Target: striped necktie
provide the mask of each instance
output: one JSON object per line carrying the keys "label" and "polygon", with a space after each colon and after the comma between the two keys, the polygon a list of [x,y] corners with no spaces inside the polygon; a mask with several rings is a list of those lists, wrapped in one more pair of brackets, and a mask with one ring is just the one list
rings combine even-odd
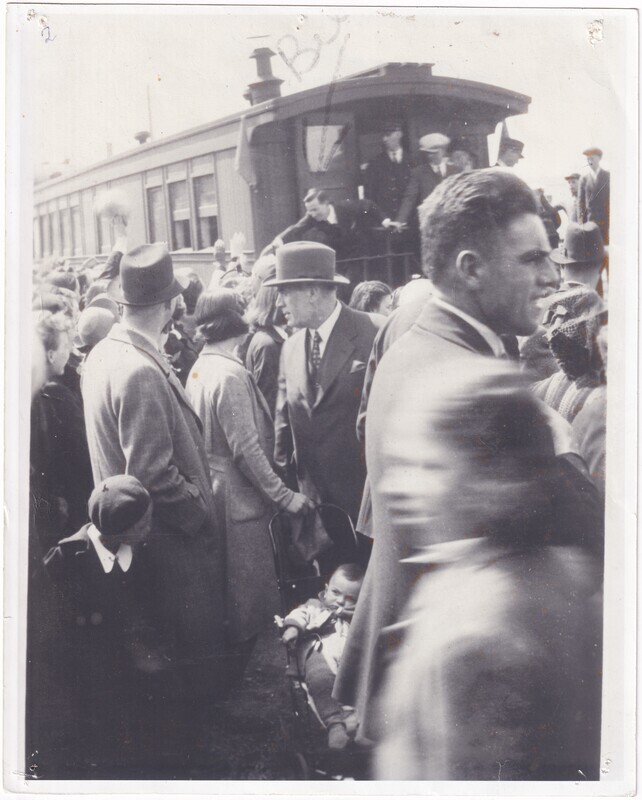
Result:
{"label": "striped necktie", "polygon": [[315,330],[311,337],[312,341],[311,343],[309,364],[310,376],[310,381],[312,386],[315,391],[318,390],[318,374],[321,361],[321,355],[320,348],[321,338],[319,332]]}

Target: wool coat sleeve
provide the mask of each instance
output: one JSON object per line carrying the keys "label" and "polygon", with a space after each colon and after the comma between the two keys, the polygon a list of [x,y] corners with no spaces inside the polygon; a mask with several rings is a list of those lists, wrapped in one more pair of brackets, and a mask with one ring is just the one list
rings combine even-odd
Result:
{"label": "wool coat sleeve", "polygon": [[121,446],[127,463],[127,473],[137,477],[154,498],[155,516],[161,518],[166,525],[185,533],[195,533],[201,528],[208,515],[207,505],[197,486],[180,473],[174,460],[174,432],[177,410],[167,378],[153,365],[141,367],[128,375],[126,390],[114,400]]}
{"label": "wool coat sleeve", "polygon": [[297,222],[284,230],[278,237],[285,243],[294,241],[298,241],[307,230],[314,225],[314,220],[307,214]]}
{"label": "wool coat sleeve", "polygon": [[275,412],[278,389],[278,379],[280,347],[270,339],[269,341],[260,341],[256,334],[251,340],[245,359],[246,367],[253,375],[273,415]]}
{"label": "wool coat sleeve", "polygon": [[239,375],[229,374],[224,377],[221,390],[217,395],[216,414],[225,434],[235,465],[258,490],[281,508],[287,507],[293,497],[293,492],[288,488],[274,471],[260,443],[247,383]]}
{"label": "wool coat sleeve", "polygon": [[412,171],[411,176],[405,191],[397,218],[397,222],[404,224],[408,224],[412,216],[413,211],[417,208],[421,200],[421,183],[418,171],[416,169]]}

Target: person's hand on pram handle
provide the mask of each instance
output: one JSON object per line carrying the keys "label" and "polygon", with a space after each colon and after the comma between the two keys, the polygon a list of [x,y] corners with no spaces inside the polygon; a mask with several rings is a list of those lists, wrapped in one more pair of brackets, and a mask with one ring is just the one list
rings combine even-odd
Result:
{"label": "person's hand on pram handle", "polygon": [[294,515],[305,514],[315,509],[316,505],[314,501],[306,495],[298,492],[294,492],[293,495],[285,509],[289,513]]}

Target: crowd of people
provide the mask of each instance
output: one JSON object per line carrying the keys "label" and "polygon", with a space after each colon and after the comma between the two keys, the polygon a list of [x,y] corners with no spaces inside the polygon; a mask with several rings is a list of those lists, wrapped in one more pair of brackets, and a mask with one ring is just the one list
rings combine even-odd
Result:
{"label": "crowd of people", "polygon": [[[242,677],[259,636],[281,611],[267,525],[278,510],[297,523],[305,538],[320,505],[337,506],[349,515],[358,533],[354,563],[346,563],[330,532],[307,543],[307,559],[324,568],[326,591],[285,616],[283,640],[293,644],[332,749],[368,748],[373,779],[497,780],[524,780],[599,779],[607,306],[596,288],[605,265],[608,231],[592,210],[605,179],[597,150],[587,151],[592,173],[579,181],[577,215],[556,247],[543,217],[558,213],[511,171],[524,145],[508,139],[495,168],[470,169],[441,133],[422,137],[429,163],[411,170],[405,162],[399,127],[392,124],[382,139],[393,159],[370,166],[371,199],[355,207],[400,230],[417,208],[423,273],[395,291],[379,280],[355,285],[348,305],[337,299],[349,283],[339,270],[342,209],[314,189],[305,196],[307,219],[287,230],[250,266],[237,239],[232,264],[218,265],[207,288],[196,272],[176,269],[164,244],[126,245],[127,218],[115,218],[116,244],[108,262],[76,273],[61,263],[42,270],[34,288],[27,753],[46,765],[43,775],[96,776],[140,766],[149,777],[158,761],[189,762],[221,699]],[[389,204],[380,195],[379,174],[394,176]]]}

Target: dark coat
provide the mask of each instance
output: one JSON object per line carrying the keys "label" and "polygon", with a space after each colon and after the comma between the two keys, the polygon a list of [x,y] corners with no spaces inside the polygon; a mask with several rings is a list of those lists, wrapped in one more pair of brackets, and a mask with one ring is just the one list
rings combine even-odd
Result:
{"label": "dark coat", "polygon": [[330,204],[334,207],[337,220],[337,224],[331,224],[326,221],[317,222],[306,214],[302,219],[278,235],[284,243],[295,241],[312,241],[321,243],[331,247],[336,251],[337,261],[368,255],[370,248],[370,229],[381,225],[384,218],[380,209],[368,200],[347,200]]}
{"label": "dark coat", "polygon": [[113,475],[130,474],[137,477],[150,494],[153,502],[152,532],[148,542],[149,556],[153,562],[159,589],[158,604],[162,608],[166,635],[170,641],[173,657],[188,662],[220,657],[223,647],[223,570],[222,531],[215,527],[216,515],[200,422],[180,382],[159,351],[143,336],[117,323],[88,356],[83,374],[82,387],[90,455],[95,484]]}
{"label": "dark coat", "polygon": [[320,389],[314,401],[309,396],[305,329],[297,331],[282,347],[277,406],[275,421],[276,439],[275,462],[284,471],[291,458],[295,458],[301,491],[320,498],[323,502],[338,505],[356,521],[365,479],[365,458],[356,435],[356,423],[366,366],[377,330],[377,317],[343,306],[326,346],[319,372]]}
{"label": "dark coat", "polygon": [[[401,223],[408,224],[415,220],[415,211],[443,179],[441,173],[436,173],[430,164],[425,163],[417,166],[412,170],[410,179],[407,185],[396,221]],[[458,169],[452,165],[448,165],[445,177],[458,173]]]}
{"label": "dark coat", "polygon": [[404,617],[411,620],[388,676],[380,722],[383,740],[376,756],[375,778],[391,780],[599,780],[601,700],[601,620],[600,567],[580,548],[543,546],[522,550],[494,545],[489,539],[473,539],[434,546],[431,570],[417,586]]}
{"label": "dark coat", "polygon": [[[460,318],[428,300],[412,328],[389,347],[379,364],[370,394],[366,424],[366,449],[369,480],[372,488],[372,523],[375,542],[335,686],[335,695],[341,702],[358,708],[362,722],[362,731],[367,738],[373,736],[371,712],[380,666],[379,636],[383,628],[398,621],[417,575],[410,567],[400,565],[400,560],[414,553],[410,542],[397,533],[388,500],[378,488],[387,466],[384,450],[385,437],[392,421],[406,429],[410,438],[415,435],[416,421],[403,416],[401,397],[416,389],[414,381],[421,380],[420,390],[425,398],[427,415],[431,407],[432,385],[425,376],[432,375],[437,391],[441,379],[472,366],[476,359],[492,357],[492,351],[481,335]],[[562,532],[571,532],[575,538],[586,537],[598,550],[602,531],[601,514],[597,494],[589,479],[563,458],[557,459],[566,493],[563,504],[557,509]],[[428,531],[426,544],[439,542],[439,532]],[[570,509],[579,506],[580,519],[573,519]]]}
{"label": "dark coat", "polygon": [[594,221],[600,229],[605,244],[609,243],[610,193],[610,172],[600,169],[596,177],[586,173],[581,176],[578,193],[579,222],[584,223],[590,221]]}
{"label": "dark coat", "polygon": [[271,326],[256,330],[251,337],[245,356],[245,366],[253,375],[261,392],[266,400],[273,417],[275,413],[278,390],[278,376],[280,355],[284,340],[280,333]]}
{"label": "dark coat", "polygon": [[272,419],[268,406],[253,377],[237,359],[223,354],[207,343],[193,368],[186,387],[188,395],[202,421],[212,487],[219,517],[219,526],[225,533],[225,576],[227,615],[230,636],[235,641],[247,641],[272,621],[280,606],[268,529],[270,520],[277,508],[285,508],[294,495],[273,470],[274,432]]}
{"label": "dark coat", "polygon": [[384,150],[376,158],[369,162],[364,172],[363,181],[365,198],[373,202],[381,211],[385,217],[395,220],[399,212],[405,191],[411,176],[412,165],[404,149],[401,163],[391,160],[388,152]]}
{"label": "dark coat", "polygon": [[87,505],[93,486],[83,409],[78,397],[57,378],[46,383],[39,394],[34,398],[31,411],[31,456],[32,476],[30,489],[35,512],[34,519],[45,552],[59,540],[62,535],[75,531],[88,520]]}

